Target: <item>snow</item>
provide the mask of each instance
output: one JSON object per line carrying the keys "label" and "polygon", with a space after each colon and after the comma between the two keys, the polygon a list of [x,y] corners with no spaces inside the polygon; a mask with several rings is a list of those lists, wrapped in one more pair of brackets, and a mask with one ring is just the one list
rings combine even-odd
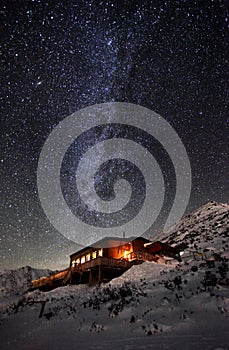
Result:
{"label": "snow", "polygon": [[201,246],[203,249],[208,241],[213,241],[228,235],[229,229],[229,205],[212,201],[206,204],[191,214],[182,219],[176,224],[171,227],[168,232],[160,234],[156,237],[156,239],[168,242],[170,244],[174,243],[187,242],[194,245],[191,240],[195,240],[197,243],[201,236]]}
{"label": "snow", "polygon": [[31,285],[31,281],[34,279],[37,279],[43,276],[48,276],[53,271],[46,269],[34,269],[29,266],[25,266],[27,267],[23,267],[16,270],[4,270],[0,271],[0,298],[11,295],[12,294],[20,294],[28,290]]}
{"label": "snow", "polygon": [[[91,287],[84,285],[61,287],[48,292],[34,291],[28,291],[31,275],[39,277],[44,272],[26,268],[22,270],[4,272],[1,281],[4,290],[1,294],[0,305],[0,349],[32,350],[49,349],[67,349],[71,347],[79,349],[123,349],[127,350],[160,348],[165,349],[228,349],[229,339],[228,319],[229,315],[229,302],[228,283],[229,279],[227,254],[228,250],[228,205],[210,203],[178,223],[172,230],[170,235],[165,234],[163,239],[178,244],[185,241],[188,245],[184,255],[185,259],[180,263],[171,260],[170,264],[160,264],[149,262],[134,266],[118,278],[113,279],[110,283],[99,286]],[[202,257],[195,259],[190,252],[195,251],[202,252],[207,249],[207,259]],[[182,239],[178,232],[184,230]],[[7,283],[7,273],[10,277]],[[16,293],[13,289],[16,284]],[[214,253],[218,254],[217,260]]]}

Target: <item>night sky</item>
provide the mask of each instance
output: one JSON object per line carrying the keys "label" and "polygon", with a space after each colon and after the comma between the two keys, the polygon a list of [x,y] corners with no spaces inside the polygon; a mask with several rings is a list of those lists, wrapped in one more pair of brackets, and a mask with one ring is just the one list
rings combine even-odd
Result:
{"label": "night sky", "polygon": [[[228,202],[227,166],[228,162],[227,153],[228,145],[226,85],[227,41],[227,30],[226,1],[215,0],[193,1],[61,1],[9,1],[2,1],[0,6],[1,44],[1,129],[2,133],[1,148],[1,195],[0,268],[10,268],[28,265],[36,267],[67,267],[69,254],[77,248],[77,244],[69,240],[54,228],[46,217],[39,200],[37,185],[37,170],[39,157],[44,144],[53,129],[69,115],[85,107],[106,102],[127,102],[145,107],[159,114],[173,127],[185,146],[192,167],[192,192],[186,213],[209,201]],[[61,174],[63,179],[62,187],[66,202],[70,205],[72,192],[65,193],[71,186],[71,172],[75,169],[71,162],[78,147],[73,143],[65,157]],[[95,129],[89,138],[98,137],[122,137],[121,131]],[[128,178],[125,168],[137,171],[132,163],[124,164],[118,160],[118,165],[125,170],[115,171],[116,178]],[[107,189],[100,195],[112,199],[113,193]],[[95,187],[100,184],[101,174],[97,173]],[[102,172],[107,172],[110,164],[105,163]],[[64,182],[70,183],[69,188]],[[141,179],[140,173],[136,178]]]}

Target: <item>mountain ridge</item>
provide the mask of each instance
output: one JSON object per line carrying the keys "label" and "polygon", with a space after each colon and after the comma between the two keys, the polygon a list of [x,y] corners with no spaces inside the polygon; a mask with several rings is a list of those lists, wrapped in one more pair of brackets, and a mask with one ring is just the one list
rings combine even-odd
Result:
{"label": "mountain ridge", "polygon": [[[212,201],[205,204],[191,213],[182,218],[167,231],[159,234],[154,239],[160,240],[169,244],[174,245],[183,243],[187,244],[191,248],[197,248],[200,244],[200,240],[202,240],[201,248],[206,249],[208,245],[212,242],[212,245],[222,246],[218,248],[222,250],[224,238],[226,238],[229,231],[229,205],[226,203],[219,203]],[[218,241],[220,236],[221,238],[219,243]]]}

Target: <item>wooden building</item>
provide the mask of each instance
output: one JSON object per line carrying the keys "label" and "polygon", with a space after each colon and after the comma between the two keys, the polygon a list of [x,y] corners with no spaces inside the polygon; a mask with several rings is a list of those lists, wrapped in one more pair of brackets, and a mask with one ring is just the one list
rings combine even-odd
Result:
{"label": "wooden building", "polygon": [[111,237],[106,237],[90,246],[88,246],[76,252],[70,256],[70,267],[52,276],[45,278],[33,281],[33,287],[47,289],[54,288],[59,285],[89,283],[87,284],[92,284],[111,281],[112,278],[120,276],[125,271],[135,264],[140,264],[145,261],[156,261],[159,259],[164,259],[165,264],[166,262],[167,256],[180,261],[180,257],[179,250],[164,243],[158,242],[154,242],[142,237],[123,238]]}

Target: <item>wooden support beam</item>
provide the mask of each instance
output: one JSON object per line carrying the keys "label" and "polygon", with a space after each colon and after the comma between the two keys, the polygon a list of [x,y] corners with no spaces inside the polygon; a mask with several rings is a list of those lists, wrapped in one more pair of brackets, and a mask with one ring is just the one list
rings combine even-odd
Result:
{"label": "wooden support beam", "polygon": [[39,318],[41,318],[43,314],[46,302],[47,301],[42,301],[41,304],[42,305],[41,308],[39,316]]}
{"label": "wooden support beam", "polygon": [[92,269],[90,269],[89,278],[89,287],[92,283],[92,277],[93,279],[92,273]]}
{"label": "wooden support beam", "polygon": [[98,282],[100,286],[101,280],[101,266],[99,266],[99,271]]}

